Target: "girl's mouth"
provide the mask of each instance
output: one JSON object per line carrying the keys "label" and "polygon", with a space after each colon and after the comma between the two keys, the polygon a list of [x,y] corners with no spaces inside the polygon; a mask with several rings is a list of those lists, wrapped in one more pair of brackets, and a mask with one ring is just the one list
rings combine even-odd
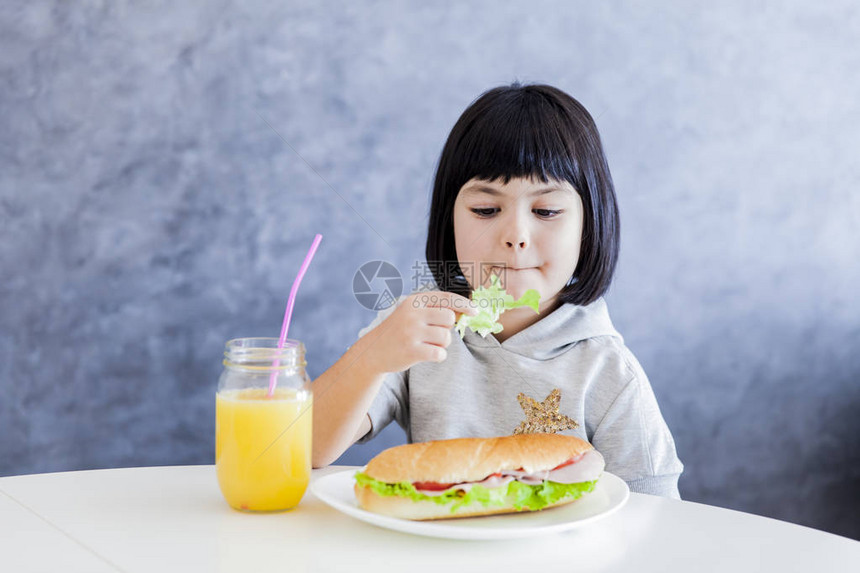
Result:
{"label": "girl's mouth", "polygon": [[518,272],[532,270],[537,270],[538,267],[507,267],[509,266],[502,267],[494,266],[491,271],[497,271],[501,273],[511,271]]}

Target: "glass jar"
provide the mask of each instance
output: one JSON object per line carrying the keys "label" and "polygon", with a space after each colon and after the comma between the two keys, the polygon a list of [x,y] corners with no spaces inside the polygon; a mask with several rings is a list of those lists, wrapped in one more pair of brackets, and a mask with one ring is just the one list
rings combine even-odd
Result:
{"label": "glass jar", "polygon": [[[219,379],[216,398],[216,471],[220,488],[227,502],[236,509],[247,511],[280,511],[294,508],[303,496],[310,480],[312,445],[312,401],[311,382],[305,370],[305,346],[298,340],[286,340],[282,348],[278,348],[278,338],[241,338],[227,341],[224,355],[224,369]],[[274,393],[269,392],[271,382],[275,382]]]}

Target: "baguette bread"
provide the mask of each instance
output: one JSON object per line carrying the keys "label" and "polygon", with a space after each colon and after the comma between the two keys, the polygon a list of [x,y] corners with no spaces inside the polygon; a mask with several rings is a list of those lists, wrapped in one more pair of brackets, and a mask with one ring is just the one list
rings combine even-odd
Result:
{"label": "baguette bread", "polygon": [[[552,434],[524,434],[494,438],[470,438],[443,440],[410,444],[389,448],[370,460],[363,473],[374,480],[390,484],[405,482],[415,483],[460,484],[481,481],[494,474],[519,471],[529,473],[549,471],[594,449],[590,443],[575,437]],[[405,519],[423,520],[478,516],[530,510],[523,507],[517,507],[517,500],[506,498],[502,503],[486,506],[477,501],[467,504],[439,503],[430,499],[419,499],[398,495],[380,495],[371,487],[357,483],[354,488],[358,505],[368,511]],[[553,507],[575,501],[578,497],[567,497],[545,507]]]}
{"label": "baguette bread", "polygon": [[369,461],[364,473],[379,481],[393,483],[406,481],[417,482],[461,483],[481,480],[494,473],[521,468],[527,472],[532,472],[551,469],[594,448],[591,444],[576,437],[556,434],[522,434],[495,438],[465,438],[415,443],[398,446],[385,450]]}

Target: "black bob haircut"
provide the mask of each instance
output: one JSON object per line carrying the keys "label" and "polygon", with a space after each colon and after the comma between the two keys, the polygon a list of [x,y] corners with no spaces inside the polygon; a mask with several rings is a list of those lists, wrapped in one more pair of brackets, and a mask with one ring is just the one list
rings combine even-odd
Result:
{"label": "black bob haircut", "polygon": [[505,185],[513,178],[535,178],[545,183],[551,180],[568,181],[578,193],[583,203],[583,233],[578,263],[569,282],[559,293],[560,302],[582,305],[590,304],[606,293],[611,283],[619,252],[620,221],[613,183],[594,119],[581,104],[563,91],[548,85],[523,85],[516,83],[487,90],[464,111],[450,133],[440,157],[434,182],[425,255],[438,288],[470,297],[470,287],[458,263],[454,237],[453,210],[456,198],[463,185],[473,178],[489,181],[501,180]]}

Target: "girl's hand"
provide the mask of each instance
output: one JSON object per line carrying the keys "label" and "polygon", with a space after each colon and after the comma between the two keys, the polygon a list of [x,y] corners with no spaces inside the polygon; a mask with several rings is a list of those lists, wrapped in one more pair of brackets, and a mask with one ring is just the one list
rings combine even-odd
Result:
{"label": "girl's hand", "polygon": [[473,316],[477,313],[477,309],[470,300],[458,294],[441,291],[430,291],[410,295],[384,320],[374,329],[366,334],[375,336],[367,350],[372,356],[375,369],[379,372],[398,372],[406,370],[415,364],[426,361],[443,362],[447,356],[447,348],[452,340],[452,330],[459,315],[465,313]]}

